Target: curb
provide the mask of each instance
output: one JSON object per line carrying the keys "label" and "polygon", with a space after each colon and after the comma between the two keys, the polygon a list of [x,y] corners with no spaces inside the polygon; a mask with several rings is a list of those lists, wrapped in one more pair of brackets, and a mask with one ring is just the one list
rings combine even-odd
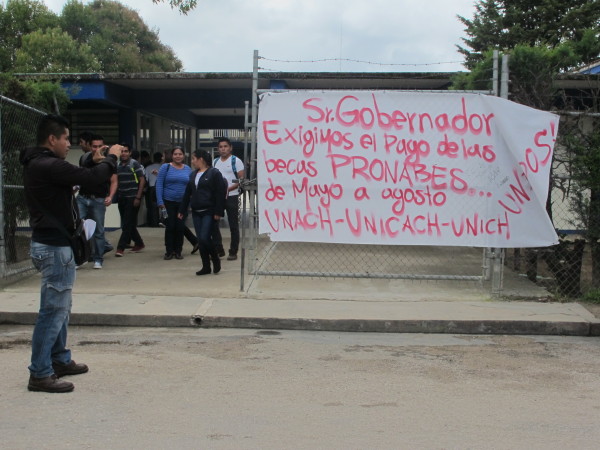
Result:
{"label": "curb", "polygon": [[[111,314],[89,313],[71,313],[69,321],[69,326],[104,326],[127,327],[197,327],[190,316],[146,315]],[[0,325],[34,325],[38,314],[30,312],[0,312]]]}
{"label": "curb", "polygon": [[[70,325],[77,326],[153,327],[178,328],[184,327],[197,328],[239,328],[347,332],[394,333],[466,334],[495,335],[543,335],[586,336],[600,336],[600,322],[540,321],[518,320],[425,320],[339,319],[276,318],[268,317],[245,317],[186,315],[142,315],[83,313],[71,314]],[[0,312],[0,325],[34,325],[38,313],[28,312]]]}
{"label": "curb", "polygon": [[289,319],[245,317],[239,317],[193,316],[192,321],[202,328],[235,328],[276,329],[318,331],[351,332],[455,334],[510,335],[554,335],[577,336],[598,336],[600,332],[600,324],[573,322],[482,320],[402,320],[318,319]]}

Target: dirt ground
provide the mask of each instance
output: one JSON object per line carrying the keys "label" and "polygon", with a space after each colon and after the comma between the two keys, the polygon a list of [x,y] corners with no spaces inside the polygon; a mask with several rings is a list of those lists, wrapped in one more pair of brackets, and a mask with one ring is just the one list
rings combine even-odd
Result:
{"label": "dirt ground", "polygon": [[600,304],[599,304],[580,303],[580,304],[593,314],[596,318],[600,319]]}
{"label": "dirt ground", "polygon": [[80,448],[95,449],[241,449],[433,449],[456,448],[530,449],[597,449],[600,435],[600,341],[596,338],[554,336],[493,336],[308,332],[249,330],[72,327],[69,338],[75,361],[88,363],[91,372],[68,378],[77,386],[72,394],[31,393],[26,389],[31,327],[0,326],[0,374],[4,383],[0,393],[0,430],[3,448],[26,449]]}

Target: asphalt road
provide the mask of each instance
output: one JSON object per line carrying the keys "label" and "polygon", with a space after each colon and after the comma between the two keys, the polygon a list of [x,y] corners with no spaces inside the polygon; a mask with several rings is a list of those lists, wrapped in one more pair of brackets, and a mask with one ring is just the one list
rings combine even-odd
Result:
{"label": "asphalt road", "polygon": [[31,326],[0,326],[0,372],[4,381],[0,394],[0,431],[2,448],[19,449],[61,448],[116,449],[459,449],[597,449],[600,438],[600,338],[549,336],[487,336],[267,331],[225,329],[71,328],[70,341],[75,361],[88,363],[91,372],[69,378],[77,386],[72,394],[31,393],[26,390]]}

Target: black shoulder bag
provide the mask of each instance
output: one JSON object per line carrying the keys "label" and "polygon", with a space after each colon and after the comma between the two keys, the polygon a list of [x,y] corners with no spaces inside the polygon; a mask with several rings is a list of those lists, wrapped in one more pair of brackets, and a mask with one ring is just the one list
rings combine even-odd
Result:
{"label": "black shoulder bag", "polygon": [[[87,262],[91,256],[91,242],[87,239],[84,228],[84,220],[80,219],[77,219],[77,214],[74,214],[74,222],[77,224],[73,233],[69,233],[65,226],[54,216],[47,211],[36,199],[38,206],[41,210],[54,224],[59,231],[69,240],[71,248],[72,248],[75,262],[78,266]],[[74,208],[73,201],[74,198],[72,196],[72,208]]]}

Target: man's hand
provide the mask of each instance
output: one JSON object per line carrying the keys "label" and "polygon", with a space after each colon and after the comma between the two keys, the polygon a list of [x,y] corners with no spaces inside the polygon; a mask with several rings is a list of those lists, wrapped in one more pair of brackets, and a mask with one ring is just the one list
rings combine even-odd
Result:
{"label": "man's hand", "polygon": [[111,205],[112,203],[112,198],[113,197],[109,196],[104,199],[104,205],[107,207]]}
{"label": "man's hand", "polygon": [[94,146],[91,151],[93,162],[97,164],[102,161],[105,157],[104,152],[108,147],[109,146],[103,146],[98,148],[94,148]]}
{"label": "man's hand", "polygon": [[123,146],[116,144],[112,146],[111,146],[108,152],[108,154],[111,154],[116,156],[117,158],[117,160],[119,160]]}

